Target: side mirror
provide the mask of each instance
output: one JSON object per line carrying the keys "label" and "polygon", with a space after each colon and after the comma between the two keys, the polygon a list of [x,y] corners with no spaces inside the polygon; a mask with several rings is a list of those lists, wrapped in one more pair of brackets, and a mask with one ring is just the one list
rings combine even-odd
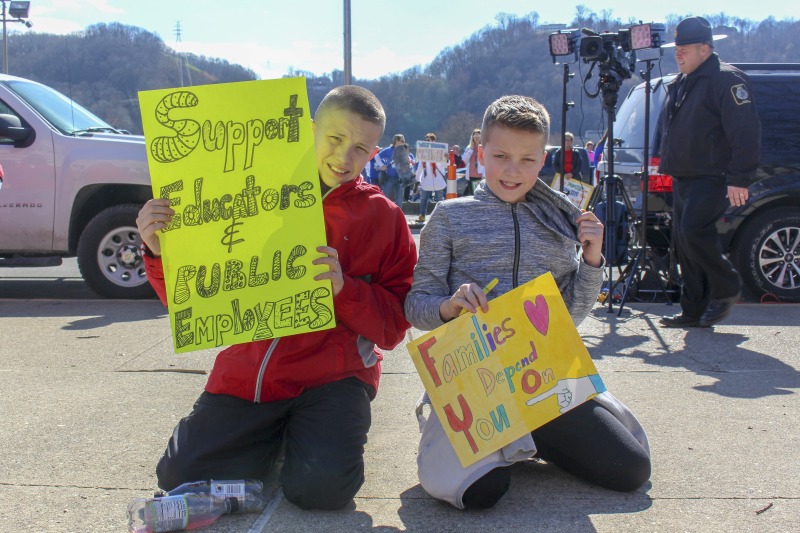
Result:
{"label": "side mirror", "polygon": [[9,114],[0,114],[0,138],[5,138],[13,140],[16,144],[26,140],[30,137],[33,131],[31,128],[22,125],[19,117]]}

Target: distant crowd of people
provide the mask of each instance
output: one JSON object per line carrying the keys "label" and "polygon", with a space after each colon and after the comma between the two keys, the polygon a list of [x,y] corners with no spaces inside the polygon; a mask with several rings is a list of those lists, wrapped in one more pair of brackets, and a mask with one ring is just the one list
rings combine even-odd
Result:
{"label": "distant crowd of people", "polygon": [[[436,161],[417,161],[403,134],[394,134],[391,146],[383,148],[376,145],[371,154],[369,161],[362,171],[362,176],[368,183],[379,186],[385,195],[402,208],[404,201],[420,201],[420,213],[418,220],[424,223],[430,201],[438,202],[444,199],[447,186],[448,170],[450,163],[448,156]],[[453,156],[457,171],[467,168],[459,145],[452,145],[449,149]],[[478,151],[471,146],[476,133],[473,133],[466,155],[478,157]],[[437,136],[433,133],[426,133],[424,141],[435,142]],[[478,139],[476,143],[480,144],[480,131],[478,128]]]}
{"label": "distant crowd of people", "polygon": [[[438,161],[417,161],[403,134],[398,133],[393,136],[391,145],[383,148],[375,146],[366,165],[361,173],[366,182],[380,187],[384,194],[400,207],[407,201],[419,202],[420,208],[417,222],[425,222],[432,202],[438,202],[445,199],[450,161],[447,157]],[[605,136],[596,144],[592,141],[587,141],[584,147],[588,157],[588,168],[584,168],[585,163],[579,148],[574,146],[574,134],[566,132],[566,157],[562,158],[560,148],[555,151],[552,159],[554,171],[568,178],[574,178],[594,184],[597,164],[602,158],[605,141]],[[453,153],[459,185],[457,191],[458,196],[471,196],[484,176],[484,156],[481,141],[481,128],[474,128],[463,152],[457,143],[449,147],[449,153]],[[431,132],[424,135],[424,141],[437,141],[436,134]]]}

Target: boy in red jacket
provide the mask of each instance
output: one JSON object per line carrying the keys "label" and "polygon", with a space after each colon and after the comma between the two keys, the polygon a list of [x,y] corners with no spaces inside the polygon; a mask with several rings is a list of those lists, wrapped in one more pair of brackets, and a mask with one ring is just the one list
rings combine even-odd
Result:
{"label": "boy in red jacket", "polygon": [[[188,481],[207,479],[266,478],[282,452],[284,457],[280,478],[286,498],[303,509],[337,509],[350,502],[364,481],[363,451],[371,421],[370,401],[375,397],[380,376],[381,349],[391,349],[400,343],[409,327],[402,308],[410,287],[417,255],[415,244],[402,211],[382,194],[379,188],[365,183],[360,174],[385,128],[385,114],[379,100],[368,90],[355,86],[343,86],[328,92],[314,115],[313,131],[328,245],[316,248],[321,255],[312,263],[329,265],[330,270],[314,278],[331,280],[337,326],[333,329],[231,346],[219,352],[206,386],[190,414],[179,422],[157,467],[158,485],[166,491]],[[160,256],[159,233],[175,213],[166,199],[151,199],[141,210],[136,224],[142,237],[148,279],[166,306],[166,292]]]}

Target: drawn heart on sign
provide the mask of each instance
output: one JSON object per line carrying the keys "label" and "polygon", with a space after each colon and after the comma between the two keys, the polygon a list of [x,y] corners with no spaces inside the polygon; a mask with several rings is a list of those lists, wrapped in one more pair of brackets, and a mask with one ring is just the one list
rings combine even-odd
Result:
{"label": "drawn heart on sign", "polygon": [[543,295],[539,294],[536,298],[534,303],[529,300],[524,300],[523,307],[525,312],[529,320],[538,332],[546,336],[549,325],[549,310],[547,302]]}

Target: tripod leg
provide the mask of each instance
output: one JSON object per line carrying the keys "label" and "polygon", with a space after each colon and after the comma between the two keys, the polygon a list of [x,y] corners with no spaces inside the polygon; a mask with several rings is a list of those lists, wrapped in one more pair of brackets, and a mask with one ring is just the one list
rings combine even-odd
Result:
{"label": "tripod leg", "polygon": [[636,218],[632,203],[621,178],[615,177],[614,187],[619,194],[625,207],[629,233],[627,237],[629,239],[627,248],[629,251],[635,248],[638,249],[635,255],[627,264],[624,270],[620,275],[620,282],[624,284],[624,291],[620,302],[620,306],[618,316],[620,316],[628,297],[629,291],[635,280],[640,279],[641,272],[646,258],[643,254],[644,248],[639,240],[639,231],[633,231],[633,235],[630,234],[630,228],[638,229],[639,220]]}
{"label": "tripod leg", "polygon": [[588,210],[593,211],[596,206],[602,198],[602,193],[603,187],[605,183],[605,178],[601,177],[598,181],[597,185],[592,192],[587,207]]}
{"label": "tripod leg", "polygon": [[[657,266],[654,257],[653,259],[652,251],[647,250],[646,255],[646,265],[648,265],[651,273],[657,277],[661,291],[661,293],[665,299],[668,305],[672,306],[672,300],[669,295],[667,291],[667,287],[665,283],[660,274],[660,271]],[[669,279],[669,272],[666,273]]]}
{"label": "tripod leg", "polygon": [[629,263],[628,267],[626,267],[626,272],[630,266],[630,271],[624,280],[624,290],[619,305],[618,316],[621,316],[630,288],[634,281],[635,276],[638,274],[638,267],[644,251],[640,249],[636,254],[632,263]]}

